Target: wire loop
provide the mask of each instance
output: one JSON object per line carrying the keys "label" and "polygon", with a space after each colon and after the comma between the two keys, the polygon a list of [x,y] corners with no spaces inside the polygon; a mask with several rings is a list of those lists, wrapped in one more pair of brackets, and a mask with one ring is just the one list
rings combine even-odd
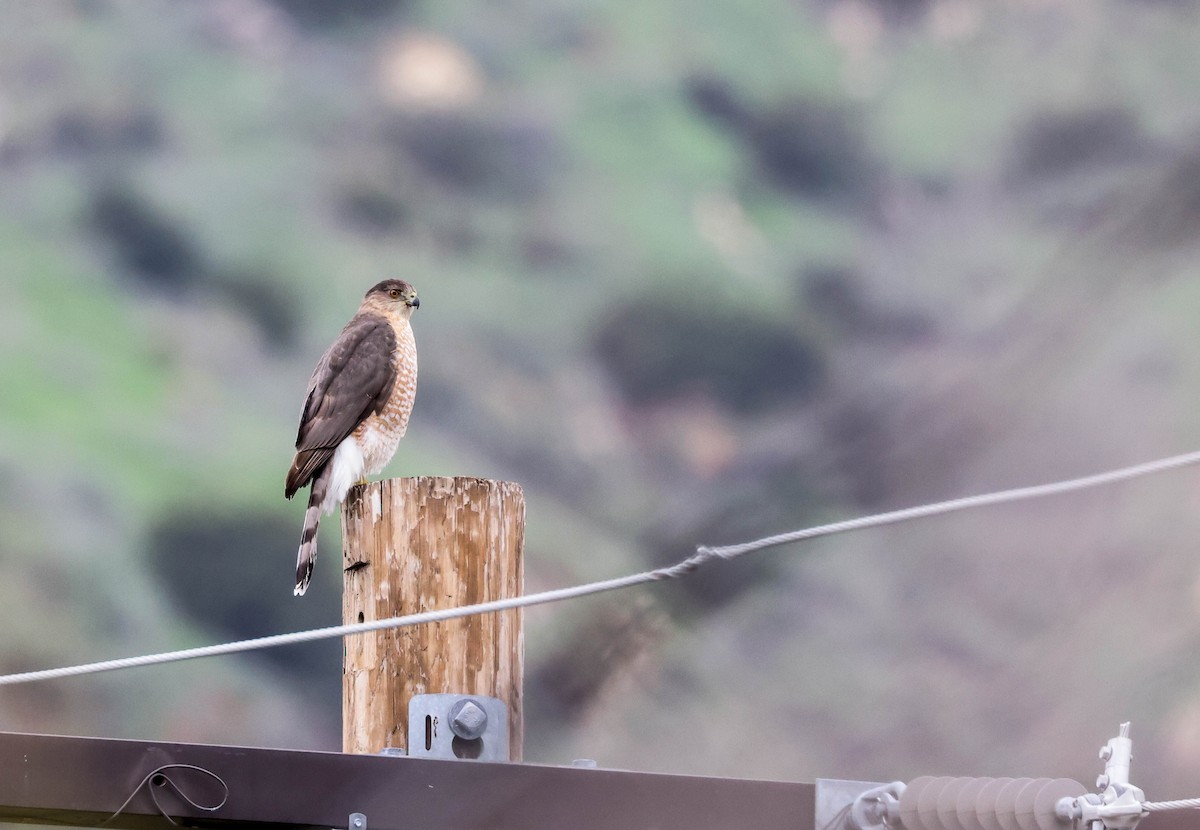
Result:
{"label": "wire loop", "polygon": [[[98,826],[104,827],[120,815],[128,806],[143,787],[148,787],[151,800],[158,812],[173,825],[179,825],[167,812],[159,801],[157,790],[167,785],[184,801],[193,808],[208,812],[215,812],[227,803],[230,793],[227,783],[217,774],[203,767],[182,763],[170,763],[158,767],[146,775],[131,792],[119,808]],[[190,770],[201,773],[211,778],[221,785],[224,793],[218,804],[211,806],[200,804],[191,797],[170,777],[164,771],[172,769]]]}

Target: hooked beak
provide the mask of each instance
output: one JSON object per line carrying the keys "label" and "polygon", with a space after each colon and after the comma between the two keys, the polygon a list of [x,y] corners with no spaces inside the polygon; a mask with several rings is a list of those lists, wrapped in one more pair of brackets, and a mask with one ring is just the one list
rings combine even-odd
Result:
{"label": "hooked beak", "polygon": [[420,307],[420,301],[418,297],[414,295],[412,298],[407,301],[407,305],[412,308],[416,309]]}

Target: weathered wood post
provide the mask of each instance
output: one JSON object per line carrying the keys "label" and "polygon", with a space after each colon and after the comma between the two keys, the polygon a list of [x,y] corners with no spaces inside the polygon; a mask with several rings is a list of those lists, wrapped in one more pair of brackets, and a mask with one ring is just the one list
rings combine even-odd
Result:
{"label": "weathered wood post", "polygon": [[[517,596],[523,592],[524,500],[519,484],[474,478],[423,477],[384,480],[353,488],[343,505],[344,622],[354,623]],[[522,614],[519,609],[346,637],[343,669],[343,752],[376,753],[387,747],[409,748],[407,704],[415,694],[456,693],[497,697],[508,706],[510,760],[521,760],[523,732],[522,711],[523,648]]]}

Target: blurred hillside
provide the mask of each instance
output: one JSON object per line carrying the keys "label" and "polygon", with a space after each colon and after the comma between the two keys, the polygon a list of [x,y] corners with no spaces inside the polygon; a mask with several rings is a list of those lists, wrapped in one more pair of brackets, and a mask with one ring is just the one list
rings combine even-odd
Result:
{"label": "blurred hillside", "polygon": [[[421,381],[412,426],[388,475],[473,475],[520,480],[528,496],[530,591],[621,574],[686,556],[696,544],[734,542],[834,518],[1071,476],[1196,448],[1200,288],[1200,11],[1185,3],[943,0],[758,0],[754,3],[352,0],[214,0],[204,3],[51,0],[0,5],[0,665],[4,673],[338,622],[337,522],[327,521],[313,590],[295,601],[290,580],[303,507],[281,498],[301,396],[313,364],[374,281],[396,275],[418,286]],[[592,756],[606,766],[803,780],[819,776],[887,780],[930,773],[1094,776],[1094,749],[1129,719],[1138,743],[1138,780],[1153,798],[1192,795],[1200,761],[1200,570],[1193,552],[1200,495],[1194,474],[1182,472],[1090,493],[838,537],[713,568],[680,583],[528,613],[527,759],[552,762]],[[340,646],[335,643],[11,689],[0,695],[3,729],[296,747],[338,746]]]}

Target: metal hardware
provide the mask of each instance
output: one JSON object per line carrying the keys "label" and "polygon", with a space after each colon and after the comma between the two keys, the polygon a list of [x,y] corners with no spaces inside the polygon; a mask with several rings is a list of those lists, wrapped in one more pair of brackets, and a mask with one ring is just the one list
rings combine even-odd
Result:
{"label": "metal hardware", "polygon": [[848,780],[816,779],[814,826],[819,830],[873,830],[896,824],[889,825],[887,816],[889,803],[896,804],[904,789],[904,784],[897,782],[890,784]]}
{"label": "metal hardware", "polygon": [[428,694],[412,696],[408,709],[408,756],[413,757],[492,761],[509,761],[508,732],[508,716],[505,704],[498,699],[481,695]]}
{"label": "metal hardware", "polygon": [[1130,783],[1130,771],[1132,756],[1132,742],[1129,736],[1130,723],[1120,724],[1118,736],[1111,739],[1101,748],[1099,756],[1106,764],[1104,773],[1097,778],[1097,787],[1103,792],[1074,799],[1061,798],[1056,805],[1056,813],[1061,819],[1090,825],[1096,830],[1102,826],[1106,830],[1131,830],[1148,813],[1142,805],[1145,800],[1144,791]]}
{"label": "metal hardware", "polygon": [[452,706],[449,715],[449,723],[451,729],[457,737],[466,740],[475,740],[480,738],[486,730],[488,718],[486,713],[475,700],[467,698],[460,700]]}
{"label": "metal hardware", "polygon": [[349,814],[348,826],[348,830],[367,830],[367,820],[365,814],[357,812]]}
{"label": "metal hardware", "polygon": [[1086,793],[1083,785],[1067,778],[965,778],[922,776],[907,783],[875,784],[866,782],[817,779],[815,796],[815,826],[820,830],[969,830],[980,828],[1019,826],[1026,830],[1065,830],[1068,824],[1080,830],[1133,830],[1148,813],[1143,791],[1130,783],[1132,748],[1128,723],[1122,723],[1117,736],[1109,740],[1098,753],[1106,768],[1096,781],[1101,793]]}

